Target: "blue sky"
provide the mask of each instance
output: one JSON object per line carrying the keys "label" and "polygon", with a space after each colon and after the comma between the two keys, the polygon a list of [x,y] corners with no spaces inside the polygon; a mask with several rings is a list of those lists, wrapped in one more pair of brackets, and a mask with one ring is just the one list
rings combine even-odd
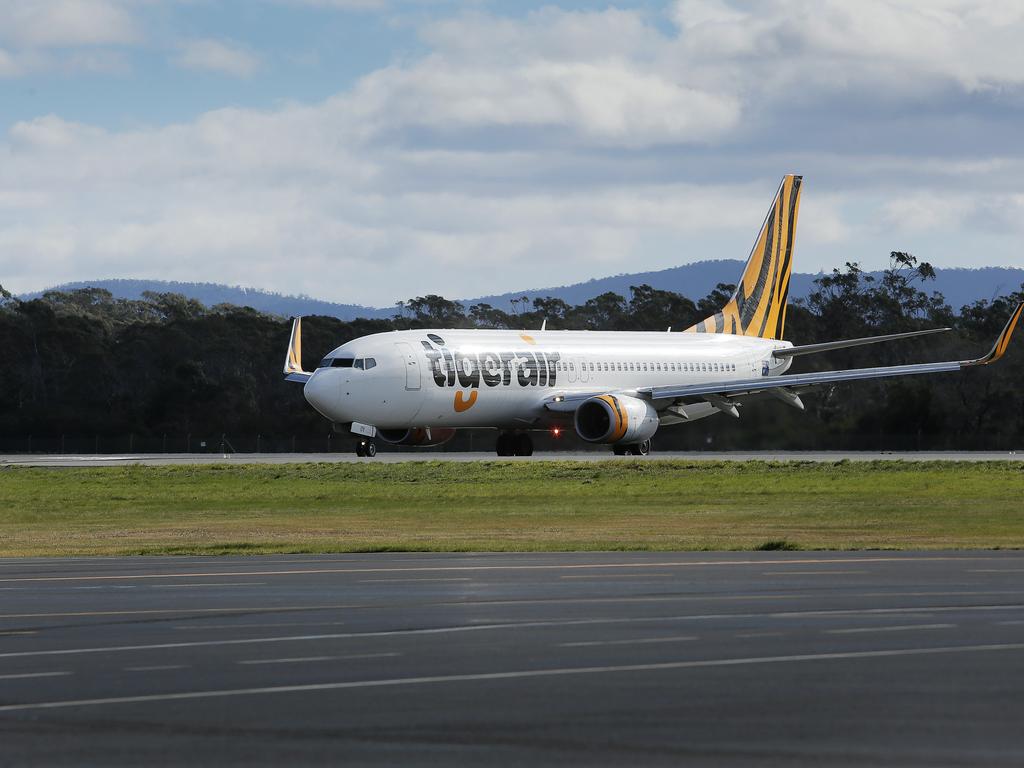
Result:
{"label": "blue sky", "polygon": [[462,297],[571,282],[614,273],[663,268],[701,259],[745,257],[781,174],[795,170],[806,176],[795,263],[800,271],[828,270],[854,260],[871,269],[885,265],[890,250],[907,250],[940,266],[1024,265],[1024,140],[1024,4],[1000,0],[762,0],[679,0],[675,2],[431,2],[411,0],[0,0],[0,284],[19,292],[75,280],[121,277],[216,281],[380,306],[427,292]]}

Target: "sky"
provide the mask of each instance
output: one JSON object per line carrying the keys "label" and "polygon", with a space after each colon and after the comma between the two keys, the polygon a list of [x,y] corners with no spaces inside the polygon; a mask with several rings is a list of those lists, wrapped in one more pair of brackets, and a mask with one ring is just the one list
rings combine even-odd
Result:
{"label": "sky", "polygon": [[18,293],[75,280],[137,278],[217,282],[381,307],[428,292],[459,298],[570,283],[613,274],[660,269],[705,259],[746,257],[783,173],[805,175],[794,269],[827,272],[853,260],[870,269],[885,267],[890,250],[908,251],[937,266],[1024,266],[1024,4],[1016,0],[679,0],[675,2],[530,2],[391,0],[0,0],[0,285]]}

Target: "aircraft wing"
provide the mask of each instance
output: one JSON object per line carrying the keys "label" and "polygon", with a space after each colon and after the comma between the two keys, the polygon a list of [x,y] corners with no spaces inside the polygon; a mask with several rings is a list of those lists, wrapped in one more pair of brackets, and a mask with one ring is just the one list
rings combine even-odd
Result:
{"label": "aircraft wing", "polygon": [[1014,329],[1024,309],[1023,303],[1017,306],[992,348],[985,356],[970,360],[941,362],[794,374],[738,380],[700,383],[691,385],[646,387],[638,389],[638,393],[655,400],[713,396],[724,397],[735,397],[776,389],[798,389],[825,384],[955,371],[970,367],[990,364],[1003,357]]}
{"label": "aircraft wing", "polygon": [[[990,351],[984,356],[972,360],[928,363],[783,375],[756,378],[649,387],[618,391],[614,393],[656,400],[683,400],[690,398],[709,402],[722,410],[738,415],[731,399],[760,394],[770,394],[798,408],[804,407],[794,391],[825,384],[946,372],[993,363],[1004,355],[1015,327],[1024,310],[1024,302],[1016,307]],[[563,412],[574,411],[579,402],[598,395],[609,394],[606,390],[561,392],[545,399],[544,406],[548,411]]]}

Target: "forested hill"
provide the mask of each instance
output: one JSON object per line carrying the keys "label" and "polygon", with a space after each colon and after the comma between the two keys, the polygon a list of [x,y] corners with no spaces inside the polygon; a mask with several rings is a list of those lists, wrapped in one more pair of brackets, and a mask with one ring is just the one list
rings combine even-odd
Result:
{"label": "forested hill", "polygon": [[394,307],[379,309],[361,305],[337,303],[304,296],[290,296],[259,289],[203,282],[186,282],[136,279],[104,279],[100,280],[69,282],[42,291],[19,295],[20,299],[27,300],[39,298],[47,291],[67,292],[88,288],[97,288],[107,291],[116,299],[141,300],[146,292],[178,294],[197,301],[208,307],[224,304],[251,307],[260,311],[285,317],[312,315],[322,315],[347,320],[358,318],[389,317],[396,311]]}
{"label": "forested hill", "polygon": [[[359,318],[389,318],[396,312],[394,307],[379,308],[331,302],[304,296],[289,296],[258,289],[209,283],[192,283],[149,280],[117,279],[66,283],[49,290],[67,291],[90,287],[105,289],[116,298],[139,300],[145,292],[176,293],[199,301],[207,306],[226,304],[251,307],[261,311],[282,316],[321,315],[347,320]],[[718,283],[729,283],[737,280],[744,264],[734,259],[698,262],[664,270],[611,276],[565,286],[532,289],[461,300],[466,309],[475,304],[487,304],[509,312],[513,301],[550,297],[560,299],[571,305],[582,304],[593,297],[609,291],[627,297],[631,285],[648,285],[656,289],[675,292],[695,300],[710,293]],[[989,300],[1013,290],[1024,282],[1024,269],[995,267],[975,269],[957,268],[937,269],[929,290],[938,291],[952,307],[959,308],[979,300]],[[791,282],[791,297],[796,298],[806,297],[814,288],[814,282],[820,275],[794,272]],[[39,298],[42,292],[19,296],[23,299]],[[869,272],[877,281],[883,277],[883,271]]]}
{"label": "forested hill", "polygon": [[[284,381],[281,372],[290,326],[283,317],[225,303],[211,307],[176,293],[147,293],[139,299],[119,299],[99,288],[52,292],[24,302],[0,289],[0,345],[6,356],[0,371],[0,452],[48,449],[72,451],[181,450],[219,446],[222,434],[237,450],[347,449],[349,444],[303,401],[301,387]],[[656,449],[1024,449],[1024,327],[998,364],[954,374],[840,384],[803,394],[806,413],[769,398],[745,403],[739,420],[720,416],[658,431]],[[953,332],[903,342],[847,349],[798,359],[793,372],[970,358],[987,352],[1016,303],[1024,299],[1024,286],[1013,286],[993,301],[981,300],[955,310],[934,289],[933,270],[907,254],[893,253],[892,267],[878,279],[853,267],[817,278],[806,297],[788,307],[785,337],[803,344],[946,326]],[[575,304],[556,298],[537,298],[509,312],[483,301],[466,308],[462,303],[429,294],[403,302],[398,317],[344,321],[328,316],[309,316],[303,330],[303,351],[308,363],[348,340],[374,332],[423,327],[538,328],[545,318],[550,329],[632,330],[681,329],[710,315],[723,305],[735,287],[722,283],[698,300],[638,283],[622,294],[607,291]],[[493,434],[460,434],[449,447],[491,449]],[[565,435],[559,444],[569,446],[577,441]],[[539,437],[538,447],[548,448],[547,438]]]}

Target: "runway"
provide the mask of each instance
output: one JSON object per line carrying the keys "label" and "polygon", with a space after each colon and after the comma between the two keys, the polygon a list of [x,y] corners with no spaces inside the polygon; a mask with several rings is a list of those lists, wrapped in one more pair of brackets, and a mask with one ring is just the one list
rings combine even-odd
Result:
{"label": "runway", "polygon": [[631,461],[685,460],[690,461],[800,461],[817,463],[843,461],[1024,461],[1024,451],[982,452],[813,452],[793,451],[739,452],[656,452],[644,457],[629,456],[617,457],[611,451],[559,452],[537,453],[530,457],[497,457],[493,452],[445,452],[432,451],[381,451],[372,459],[358,457],[353,453],[222,454],[218,453],[171,454],[94,454],[72,455],[12,454],[0,456],[0,467],[7,465],[51,467],[148,465],[155,466],[189,464],[238,463],[276,464],[297,463],[339,463],[362,462],[395,463],[414,461],[452,461],[461,462],[484,461]]}
{"label": "runway", "polygon": [[0,560],[0,764],[172,764],[563,765],[1021,765],[1024,761],[1024,552],[866,552],[439,554]]}

